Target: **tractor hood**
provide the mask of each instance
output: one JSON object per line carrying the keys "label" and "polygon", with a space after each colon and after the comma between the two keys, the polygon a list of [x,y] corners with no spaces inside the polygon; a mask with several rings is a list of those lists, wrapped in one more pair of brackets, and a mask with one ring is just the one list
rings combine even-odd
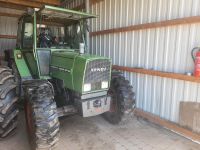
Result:
{"label": "tractor hood", "polygon": [[[102,75],[108,81],[110,77],[111,65],[111,61],[109,58],[98,56],[86,54],[80,54],[76,52],[62,51],[53,51],[51,57],[51,66],[50,64],[51,70],[51,76],[62,80],[64,79],[64,84],[65,84],[67,88],[74,90],[84,95],[83,90],[83,86],[85,82],[89,83],[91,82],[95,84],[97,80],[106,80],[102,79],[98,78]],[[102,89],[99,89],[95,88],[92,92]],[[93,77],[94,78],[90,78],[88,77]],[[100,82],[102,81],[97,81]]]}
{"label": "tractor hood", "polygon": [[107,57],[103,57],[94,55],[85,54],[81,54],[76,52],[64,51],[56,51],[52,52],[52,54],[53,56],[62,57],[70,59],[74,59],[78,57],[80,59],[84,59],[90,61],[88,60],[101,59],[108,59]]}

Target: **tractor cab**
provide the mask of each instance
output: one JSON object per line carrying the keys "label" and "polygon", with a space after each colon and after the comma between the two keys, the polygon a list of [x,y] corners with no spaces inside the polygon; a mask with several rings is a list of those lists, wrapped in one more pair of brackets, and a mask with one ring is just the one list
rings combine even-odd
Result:
{"label": "tractor cab", "polygon": [[[86,40],[85,36],[87,31],[87,25],[86,20],[90,18],[95,18],[97,16],[86,13],[50,6],[45,5],[44,7],[37,11],[30,10],[27,14],[22,17],[19,22],[17,42],[17,48],[15,51],[15,61],[20,63],[27,64],[27,66],[23,67],[25,71],[20,71],[22,68],[18,70],[23,79],[38,78],[42,78],[47,79],[51,78],[50,67],[51,57],[54,52],[60,53],[59,52],[63,53],[64,51],[70,53],[65,56],[71,56],[70,52],[71,53],[79,53],[80,49],[78,48],[81,42],[83,46],[83,51],[85,51],[87,47],[86,44]],[[19,56],[24,56],[22,58]],[[20,60],[17,58],[21,58]]]}

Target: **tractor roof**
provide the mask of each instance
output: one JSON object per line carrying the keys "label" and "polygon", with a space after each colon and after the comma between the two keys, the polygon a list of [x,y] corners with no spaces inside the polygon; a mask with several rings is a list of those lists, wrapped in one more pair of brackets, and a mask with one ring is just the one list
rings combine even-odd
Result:
{"label": "tractor roof", "polygon": [[53,21],[58,20],[58,21],[61,20],[76,21],[84,19],[92,18],[96,18],[98,16],[94,15],[88,13],[76,11],[63,8],[57,7],[52,6],[44,5],[45,6],[41,8],[37,13],[39,15],[40,15],[44,16],[45,20],[55,20]]}

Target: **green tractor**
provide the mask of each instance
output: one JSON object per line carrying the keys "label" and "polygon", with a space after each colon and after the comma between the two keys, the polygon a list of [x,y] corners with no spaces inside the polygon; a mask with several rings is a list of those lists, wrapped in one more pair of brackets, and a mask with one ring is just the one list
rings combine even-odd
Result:
{"label": "green tractor", "polygon": [[17,47],[13,52],[13,58],[12,69],[5,67],[0,67],[0,137],[3,138],[10,134],[17,126],[17,117],[18,111],[16,104],[18,98],[24,100],[24,106],[27,128],[31,146],[33,150],[44,149],[52,149],[56,144],[59,138],[59,117],[75,114],[79,114],[84,117],[88,117],[92,116],[101,115],[112,124],[117,124],[122,121],[124,117],[132,112],[135,104],[134,93],[128,81],[124,78],[122,73],[116,71],[112,71],[112,64],[109,58],[91,55],[85,53],[87,48],[86,43],[86,39],[87,25],[86,20],[89,18],[94,18],[97,16],[86,13],[50,6],[45,6],[38,10],[29,10],[28,13],[19,19],[18,33],[17,38]]}

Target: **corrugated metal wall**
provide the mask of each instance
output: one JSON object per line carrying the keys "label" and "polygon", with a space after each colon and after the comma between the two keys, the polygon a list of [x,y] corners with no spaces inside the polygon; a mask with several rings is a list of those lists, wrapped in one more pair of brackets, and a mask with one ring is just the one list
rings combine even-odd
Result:
{"label": "corrugated metal wall", "polygon": [[[16,18],[4,17],[0,16],[0,34],[5,35],[16,35],[17,33],[17,20]],[[16,39],[8,39],[0,38],[0,55],[2,55],[3,51],[6,49],[11,49],[15,48],[16,44]]]}
{"label": "corrugated metal wall", "polygon": [[[192,48],[200,45],[200,24],[192,24],[190,25],[183,25],[177,26],[143,30],[130,32],[102,35],[100,35],[91,37],[91,53],[112,58],[114,64],[122,66],[135,67],[140,67],[150,69],[180,73],[193,72],[193,62],[190,53]],[[91,13],[99,15],[99,19],[94,19],[91,21],[92,31],[96,31],[139,24],[155,22],[184,17],[200,15],[200,0],[106,0],[91,6]],[[137,107],[145,111],[150,112],[168,120],[175,122],[178,122],[179,118],[179,105],[180,101],[187,101],[200,102],[200,84],[165,78],[157,77],[146,75],[131,73],[125,73],[127,78],[131,81],[137,96]]]}
{"label": "corrugated metal wall", "polygon": [[[0,35],[17,35],[18,19],[19,18],[10,17],[0,16]],[[2,55],[4,50],[7,49],[11,49],[15,48],[16,44],[16,39],[8,39],[0,38],[0,55]],[[15,14],[22,14],[23,12],[24,11],[15,10],[4,8],[0,8],[0,12]]]}

